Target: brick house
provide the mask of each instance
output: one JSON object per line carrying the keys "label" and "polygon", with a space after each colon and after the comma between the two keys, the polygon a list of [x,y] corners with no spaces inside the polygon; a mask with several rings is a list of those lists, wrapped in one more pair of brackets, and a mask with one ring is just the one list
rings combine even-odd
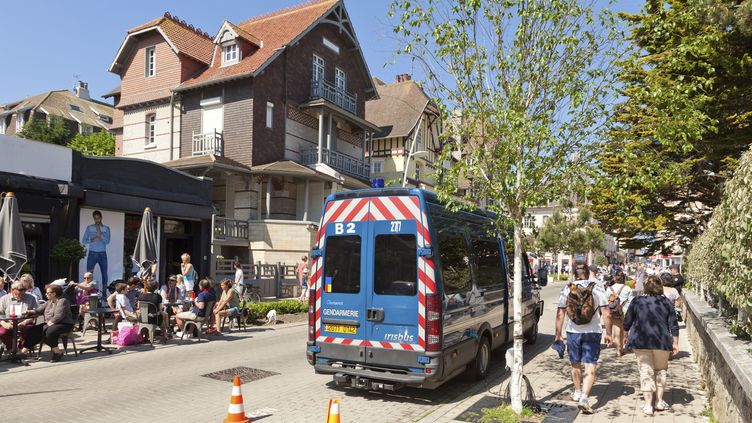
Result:
{"label": "brick house", "polygon": [[374,81],[379,97],[366,102],[366,120],[375,123],[381,129],[372,136],[371,177],[383,178],[387,185],[402,185],[418,187],[433,190],[436,182],[436,167],[441,148],[439,137],[442,131],[442,125],[438,109],[419,84],[412,80],[410,74],[399,74],[393,84],[387,84],[374,77]]}
{"label": "brick house", "polygon": [[[213,38],[169,14],[129,31],[110,69],[121,76],[122,84],[110,94],[115,98],[116,116],[118,154],[157,161],[192,174],[212,178],[215,213],[213,255],[230,258],[237,256],[245,263],[251,261],[295,263],[310,248],[325,196],[340,190],[366,187],[370,176],[366,140],[379,128],[365,119],[365,102],[378,96],[342,0],[315,0],[238,23],[224,21]],[[226,263],[218,259],[215,273],[221,273]]]}
{"label": "brick house", "polygon": [[109,130],[113,122],[113,106],[90,98],[87,82],[78,81],[75,92],[67,90],[53,90],[20,100],[7,103],[0,105],[0,135],[14,135],[22,130],[23,126],[32,119],[41,119],[46,120],[48,116],[56,116],[62,118],[71,134],[97,132],[103,130]]}

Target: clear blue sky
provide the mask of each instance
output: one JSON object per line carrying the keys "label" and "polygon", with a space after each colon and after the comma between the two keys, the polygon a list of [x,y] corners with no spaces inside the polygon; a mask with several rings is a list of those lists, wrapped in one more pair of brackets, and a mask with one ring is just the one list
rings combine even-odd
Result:
{"label": "clear blue sky", "polygon": [[[92,97],[98,98],[119,84],[119,78],[107,70],[128,30],[160,16],[167,11],[214,36],[224,19],[237,23],[252,17],[300,3],[305,0],[170,0],[166,1],[144,0],[76,0],[60,1],[44,0],[32,3],[21,1],[3,2],[0,18],[0,27],[7,42],[0,66],[0,104],[55,89],[72,89],[77,78],[88,82]],[[390,0],[346,0],[346,5],[372,75],[389,82],[399,73],[412,73],[411,63],[403,59],[394,62],[393,53],[396,47],[387,15]],[[615,9],[636,12],[644,2],[640,0],[622,0],[617,2]]]}

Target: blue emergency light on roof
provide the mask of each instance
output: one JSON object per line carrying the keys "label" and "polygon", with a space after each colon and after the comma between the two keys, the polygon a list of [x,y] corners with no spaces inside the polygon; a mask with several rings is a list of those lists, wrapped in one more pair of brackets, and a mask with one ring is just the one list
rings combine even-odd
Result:
{"label": "blue emergency light on roof", "polygon": [[372,180],[372,184],[371,187],[374,188],[384,188],[384,179],[382,178],[376,178]]}

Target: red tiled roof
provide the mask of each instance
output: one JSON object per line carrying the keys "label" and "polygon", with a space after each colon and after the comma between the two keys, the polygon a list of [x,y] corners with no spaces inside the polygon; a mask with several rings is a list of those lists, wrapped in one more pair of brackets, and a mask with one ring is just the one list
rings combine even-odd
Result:
{"label": "red tiled roof", "polygon": [[176,89],[180,90],[233,77],[238,77],[254,73],[258,70],[273,56],[277,49],[284,46],[306,30],[324,14],[338,4],[340,0],[314,0],[296,6],[251,19],[238,25],[242,30],[261,39],[263,46],[250,55],[244,58],[237,64],[223,67],[218,63],[195,77],[186,81]]}
{"label": "red tiled roof", "polygon": [[251,34],[234,24],[226,20],[227,25],[234,31],[238,34],[238,36],[255,45],[259,48],[262,44],[262,41],[257,37]]}
{"label": "red tiled roof", "polygon": [[130,30],[127,32],[130,34],[153,27],[159,27],[179,52],[200,62],[208,65],[211,61],[212,54],[214,46],[212,40],[208,34],[165,12],[165,15]]}

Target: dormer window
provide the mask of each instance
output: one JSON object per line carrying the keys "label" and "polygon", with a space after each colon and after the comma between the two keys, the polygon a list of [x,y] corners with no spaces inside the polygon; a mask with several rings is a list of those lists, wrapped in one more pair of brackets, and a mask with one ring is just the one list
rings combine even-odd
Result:
{"label": "dormer window", "polygon": [[237,43],[227,44],[222,46],[222,65],[227,65],[237,63],[239,54],[238,51],[238,47]]}

